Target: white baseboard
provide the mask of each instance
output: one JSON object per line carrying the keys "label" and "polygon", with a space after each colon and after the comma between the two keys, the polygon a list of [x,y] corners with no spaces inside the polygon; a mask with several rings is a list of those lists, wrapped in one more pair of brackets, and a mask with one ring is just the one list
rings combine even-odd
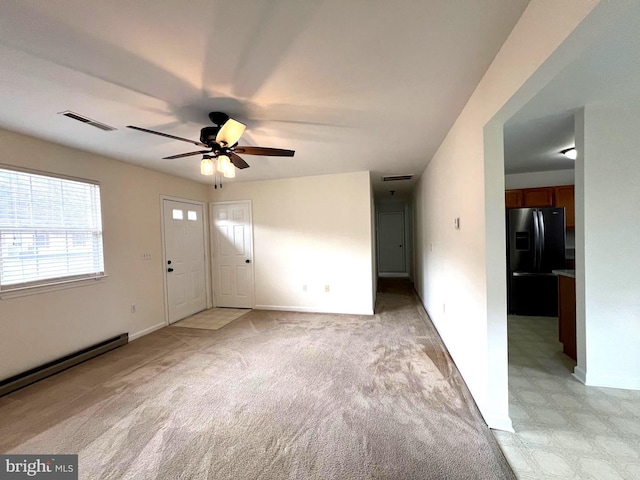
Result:
{"label": "white baseboard", "polygon": [[574,368],[573,377],[575,378],[580,382],[584,384],[586,384],[586,373],[581,367],[577,366]]}
{"label": "white baseboard", "polygon": [[316,307],[294,306],[270,305],[255,305],[254,309],[259,310],[282,311],[292,312],[313,313],[347,314],[366,315],[374,315],[373,309],[369,310],[337,310],[329,308]]}
{"label": "white baseboard", "polygon": [[489,416],[484,417],[487,424],[490,429],[505,431],[513,433],[514,431],[512,421],[509,416],[499,416],[495,415],[493,416],[489,415]]}
{"label": "white baseboard", "polygon": [[578,367],[575,367],[573,376],[586,385],[589,386],[635,390],[640,390],[640,377],[634,376],[620,376],[605,374],[593,374],[585,371]]}
{"label": "white baseboard", "polygon": [[405,272],[401,273],[389,272],[379,272],[378,275],[379,277],[394,278],[409,278],[409,274]]}
{"label": "white baseboard", "polygon": [[139,338],[158,330],[167,326],[166,323],[162,322],[163,323],[160,323],[133,334],[129,336],[129,341],[132,341]]}

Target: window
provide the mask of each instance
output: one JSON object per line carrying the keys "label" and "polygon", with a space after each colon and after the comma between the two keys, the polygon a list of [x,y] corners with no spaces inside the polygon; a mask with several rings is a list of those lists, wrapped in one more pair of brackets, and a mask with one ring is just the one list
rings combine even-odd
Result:
{"label": "window", "polygon": [[74,180],[42,174],[8,169],[0,166],[0,292],[104,276],[104,266],[100,198],[100,188],[97,183],[85,180]]}

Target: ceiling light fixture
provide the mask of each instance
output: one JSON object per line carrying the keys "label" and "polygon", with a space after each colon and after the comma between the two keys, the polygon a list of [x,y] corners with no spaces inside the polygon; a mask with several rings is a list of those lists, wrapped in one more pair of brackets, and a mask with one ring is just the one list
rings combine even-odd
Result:
{"label": "ceiling light fixture", "polygon": [[560,153],[573,160],[575,160],[577,157],[577,152],[575,148],[576,147],[572,147],[561,151]]}
{"label": "ceiling light fixture", "polygon": [[202,175],[211,176],[214,174],[214,166],[213,161],[212,161],[210,156],[206,155],[202,157],[201,164],[201,173]]}
{"label": "ceiling light fixture", "polygon": [[231,162],[228,156],[224,155],[220,155],[216,158],[218,158],[218,162],[217,167],[219,172],[223,174],[225,178],[235,178],[235,166]]}
{"label": "ceiling light fixture", "polygon": [[219,143],[230,147],[236,144],[246,129],[246,125],[242,124],[242,123],[232,119],[228,119],[222,126],[219,131],[216,137],[216,141]]}

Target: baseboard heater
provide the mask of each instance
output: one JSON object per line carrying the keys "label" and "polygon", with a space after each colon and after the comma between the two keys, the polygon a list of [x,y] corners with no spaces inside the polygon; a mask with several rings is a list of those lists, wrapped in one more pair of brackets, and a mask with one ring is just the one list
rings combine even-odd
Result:
{"label": "baseboard heater", "polygon": [[16,375],[0,382],[0,397],[55,374],[83,362],[119,347],[127,344],[129,336],[127,332],[73,353],[47,363]]}

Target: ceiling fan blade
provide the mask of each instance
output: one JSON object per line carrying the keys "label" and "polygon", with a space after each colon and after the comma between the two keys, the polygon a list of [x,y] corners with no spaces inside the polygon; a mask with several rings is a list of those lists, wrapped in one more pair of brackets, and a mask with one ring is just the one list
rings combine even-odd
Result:
{"label": "ceiling fan blade", "polygon": [[242,123],[232,119],[228,119],[222,126],[216,136],[216,143],[222,145],[231,146],[237,143],[240,138],[246,129],[246,125],[242,124]]}
{"label": "ceiling fan blade", "polygon": [[153,134],[186,142],[199,146],[206,147],[208,146],[198,141],[188,139],[164,133],[138,127],[130,125],[126,127],[129,128],[140,131]]}
{"label": "ceiling fan blade", "polygon": [[272,156],[278,156],[293,157],[296,151],[292,150],[262,147],[244,146],[238,146],[233,150],[237,153],[242,153],[251,155]]}
{"label": "ceiling fan blade", "polygon": [[230,160],[235,167],[239,169],[244,169],[249,167],[249,164],[245,163],[247,162],[239,156],[233,152],[229,151],[227,154],[230,159]]}
{"label": "ceiling fan blade", "polygon": [[194,155],[204,154],[211,153],[211,151],[209,150],[201,150],[203,151],[198,151],[180,154],[170,156],[166,157],[163,157],[163,159],[174,159],[181,158]]}

